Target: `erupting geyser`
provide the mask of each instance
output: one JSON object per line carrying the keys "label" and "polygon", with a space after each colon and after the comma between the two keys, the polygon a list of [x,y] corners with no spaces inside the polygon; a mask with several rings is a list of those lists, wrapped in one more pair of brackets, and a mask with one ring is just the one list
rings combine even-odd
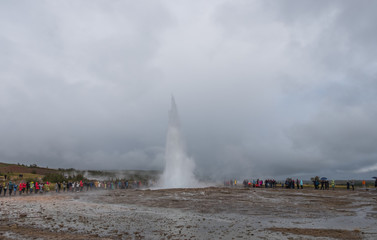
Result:
{"label": "erupting geyser", "polygon": [[168,128],[166,145],[165,156],[165,168],[162,176],[160,180],[161,187],[166,188],[180,188],[197,187],[197,181],[193,173],[195,166],[193,159],[189,158],[186,154],[184,141],[181,132],[180,127],[180,123],[177,108],[175,102],[174,97],[172,97],[171,102],[171,108],[169,112],[169,124]]}

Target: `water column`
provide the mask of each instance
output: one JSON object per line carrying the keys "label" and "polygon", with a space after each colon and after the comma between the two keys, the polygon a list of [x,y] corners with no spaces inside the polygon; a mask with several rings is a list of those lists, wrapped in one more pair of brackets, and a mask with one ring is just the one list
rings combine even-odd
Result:
{"label": "water column", "polygon": [[184,140],[181,132],[180,123],[178,112],[174,97],[172,97],[171,102],[171,108],[169,112],[169,121],[166,144],[165,155],[165,168],[162,176],[160,180],[160,183],[163,188],[180,188],[197,187],[197,181],[193,173],[195,166],[193,159],[187,156],[185,146]]}

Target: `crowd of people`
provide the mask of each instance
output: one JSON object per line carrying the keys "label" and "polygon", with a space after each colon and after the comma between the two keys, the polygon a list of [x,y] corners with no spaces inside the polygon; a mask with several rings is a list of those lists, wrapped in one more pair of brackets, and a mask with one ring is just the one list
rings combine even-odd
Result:
{"label": "crowd of people", "polygon": [[[278,182],[274,179],[268,179],[264,180],[258,179],[244,179],[241,186],[246,187],[260,188],[264,187],[265,188],[275,188],[280,185],[282,188],[293,189],[297,188],[298,189],[303,189],[304,185],[304,181],[301,179],[288,178],[283,182]],[[330,181],[325,178],[319,179],[319,176],[312,179],[314,189],[321,190],[329,190],[330,188],[335,189],[335,180]],[[223,181],[225,186],[237,186],[237,180],[233,179]],[[351,189],[354,190],[355,188],[355,180],[349,180],[346,182],[347,190]],[[362,185],[366,188],[365,181],[362,181]],[[377,177],[375,180],[375,186],[377,189]]]}
{"label": "crowd of people", "polygon": [[11,182],[13,181],[5,182],[0,183],[0,196],[25,195],[38,194],[42,194],[46,192],[54,191],[58,193],[63,192],[78,192],[103,189],[104,190],[123,189],[127,189],[131,188],[133,189],[140,188],[146,185],[139,181],[130,181],[126,180],[122,181],[84,181],[66,181],[54,183],[38,181],[30,181]]}
{"label": "crowd of people", "polygon": [[[285,187],[288,188],[294,189],[297,185],[297,189],[303,189],[303,180],[301,179],[302,180],[296,179],[296,180],[292,178],[287,178],[285,182]],[[282,187],[284,187],[283,184]]]}
{"label": "crowd of people", "polygon": [[[102,190],[125,189],[135,189],[144,187],[150,185],[147,183],[143,183],[139,181],[118,180],[114,181],[84,181],[66,181],[54,183],[39,181],[22,181],[18,182],[6,181],[0,182],[0,196],[6,196],[40,194],[47,192],[54,191],[58,193],[63,192],[78,192],[104,189]],[[303,189],[304,183],[302,179],[287,178],[284,182],[278,182],[274,179],[267,179],[263,180],[259,179],[244,179],[242,183],[243,187],[248,188],[275,188],[281,185],[282,188],[295,189]],[[314,189],[329,190],[330,188],[335,189],[335,180],[328,181],[326,178],[320,179],[317,177],[312,180],[314,187]],[[237,186],[237,180],[232,179],[224,181],[224,186]],[[347,190],[355,188],[355,181],[346,181]],[[377,189],[377,177],[374,184]],[[365,181],[363,181],[363,186],[365,186]]]}
{"label": "crowd of people", "polygon": [[263,181],[264,180],[256,179],[244,179],[243,184],[244,187],[260,187],[271,188],[275,188],[277,184],[277,182],[273,179],[267,179]]}
{"label": "crowd of people", "polygon": [[[284,183],[278,182],[274,179],[264,179],[266,180],[258,179],[244,179],[242,183],[243,187],[263,188],[261,187],[268,188],[275,188],[281,185],[284,189],[284,187],[289,188],[294,188],[295,184],[295,180],[293,180],[289,178]],[[237,180],[228,180],[224,181],[224,186],[237,186]],[[300,182],[298,179],[296,180],[298,189],[301,185],[301,190],[303,187],[303,183],[302,179]]]}
{"label": "crowd of people", "polygon": [[355,185],[354,181],[347,181],[347,190],[349,190],[351,185],[352,189],[353,191],[354,189],[354,185]]}
{"label": "crowd of people", "polygon": [[[314,189],[329,190],[330,186],[330,182],[326,179],[320,179],[322,180],[315,178],[313,181]],[[331,180],[331,186],[334,191],[335,188],[335,181],[333,180]],[[321,187],[318,186],[321,185]]]}

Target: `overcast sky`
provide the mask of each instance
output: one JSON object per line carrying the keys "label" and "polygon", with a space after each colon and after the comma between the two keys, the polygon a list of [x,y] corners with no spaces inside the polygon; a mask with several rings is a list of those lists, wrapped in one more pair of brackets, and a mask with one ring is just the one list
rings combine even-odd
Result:
{"label": "overcast sky", "polygon": [[240,1],[236,0],[188,1],[40,1],[0,1],[0,162],[34,164],[56,168],[101,169],[162,169],[171,94],[175,96],[187,145],[188,155],[196,160],[196,174],[220,178],[231,177],[248,177],[323,176],[347,179],[352,177],[370,179],[377,174],[377,1]]}

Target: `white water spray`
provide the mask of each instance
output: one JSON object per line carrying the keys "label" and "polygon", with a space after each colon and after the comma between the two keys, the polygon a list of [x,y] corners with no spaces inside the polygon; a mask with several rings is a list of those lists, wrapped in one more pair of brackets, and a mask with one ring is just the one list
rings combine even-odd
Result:
{"label": "white water spray", "polygon": [[165,156],[165,168],[162,176],[160,182],[161,187],[166,188],[182,188],[197,187],[198,183],[193,173],[195,166],[193,159],[189,158],[186,153],[184,140],[183,139],[180,128],[180,123],[177,108],[175,102],[174,97],[172,97],[171,104],[171,108],[169,112],[169,124],[168,128],[166,145]]}

